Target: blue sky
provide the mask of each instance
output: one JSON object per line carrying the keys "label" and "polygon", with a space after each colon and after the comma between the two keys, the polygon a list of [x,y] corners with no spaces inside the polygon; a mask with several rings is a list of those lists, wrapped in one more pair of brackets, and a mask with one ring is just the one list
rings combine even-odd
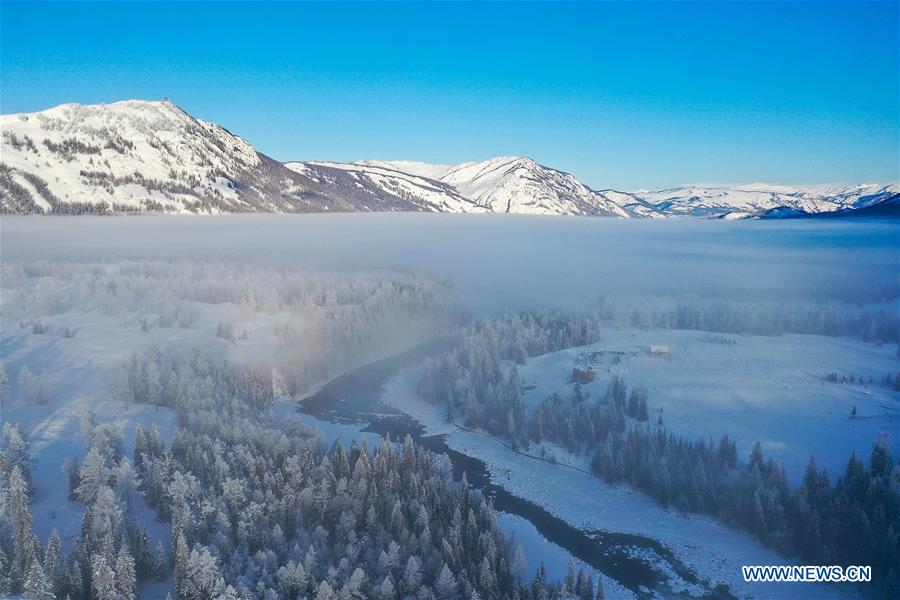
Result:
{"label": "blue sky", "polygon": [[595,188],[656,188],[699,182],[819,183],[897,180],[900,137],[900,3],[858,3],[537,3],[215,3],[3,3],[0,7],[0,108],[4,114],[44,109],[65,102],[96,103],[132,98],[159,99],[166,96],[195,116],[220,123],[277,160],[413,159],[449,163],[513,154],[531,156],[543,164],[571,172]]}

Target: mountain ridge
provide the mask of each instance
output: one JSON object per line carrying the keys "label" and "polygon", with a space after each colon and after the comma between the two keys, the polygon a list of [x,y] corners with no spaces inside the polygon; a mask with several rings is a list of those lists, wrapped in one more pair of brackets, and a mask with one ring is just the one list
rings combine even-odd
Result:
{"label": "mountain ridge", "polygon": [[[2,139],[0,159],[0,212],[38,214],[160,212],[180,213],[406,211],[601,216],[631,218],[703,217],[708,218],[770,218],[774,215],[844,214],[895,199],[900,191],[898,184],[871,184],[788,186],[757,183],[733,185],[688,185],[653,191],[594,190],[567,172],[546,166],[527,156],[504,156],[453,165],[409,161],[362,160],[353,162],[293,161],[282,163],[256,150],[249,142],[219,125],[199,119],[168,101],[128,100],[100,105],[63,104],[44,111],[0,116]],[[884,214],[875,208],[868,214]]]}

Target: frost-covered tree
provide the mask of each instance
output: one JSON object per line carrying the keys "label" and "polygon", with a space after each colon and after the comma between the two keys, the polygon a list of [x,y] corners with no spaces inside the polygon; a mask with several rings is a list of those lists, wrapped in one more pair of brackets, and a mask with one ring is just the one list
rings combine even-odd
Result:
{"label": "frost-covered tree", "polygon": [[379,589],[380,598],[383,600],[394,600],[396,596],[395,587],[392,580],[390,574],[385,576]]}
{"label": "frost-covered tree", "polygon": [[18,393],[21,399],[26,402],[31,402],[35,396],[36,385],[34,377],[27,365],[24,365],[20,368],[17,380]]}
{"label": "frost-covered tree", "polygon": [[9,382],[5,362],[0,358],[0,407],[7,403],[7,399],[9,388]]}
{"label": "frost-covered tree", "polygon": [[0,438],[0,474],[8,478],[14,468],[18,468],[27,485],[31,482],[31,465],[29,443],[20,425],[6,422],[3,426]]}
{"label": "frost-covered tree", "polygon": [[38,560],[32,560],[24,584],[24,595],[27,600],[55,600],[56,596],[53,589],[52,583],[45,573],[43,568]]}
{"label": "frost-covered tree", "polygon": [[98,554],[94,554],[91,559],[91,587],[93,597],[99,600],[117,600],[117,595],[115,576],[115,572],[109,564],[104,556]]}
{"label": "frost-covered tree", "polygon": [[79,500],[86,505],[91,505],[95,500],[101,488],[107,486],[110,476],[110,472],[106,464],[105,459],[96,448],[91,448],[85,458],[80,469],[79,474],[80,482],[75,491]]}
{"label": "frost-covered tree", "polygon": [[117,540],[123,532],[123,512],[115,493],[112,489],[102,484],[95,496],[93,504],[86,511],[88,538],[95,544],[110,539]]}
{"label": "frost-covered tree", "polygon": [[127,508],[130,508],[134,500],[139,494],[140,480],[132,466],[131,461],[125,456],[114,470],[115,487],[117,495]]}
{"label": "frost-covered tree", "polygon": [[183,576],[183,591],[186,597],[199,600],[215,600],[224,590],[225,584],[222,578],[216,560],[206,548],[192,550],[187,560]]}
{"label": "frost-covered tree", "polygon": [[446,564],[443,564],[435,584],[435,591],[439,600],[451,600],[457,598],[457,583],[453,573]]}
{"label": "frost-covered tree", "polygon": [[129,384],[129,376],[127,368],[125,365],[118,364],[113,366],[107,374],[106,381],[106,386],[113,401],[122,404],[126,409],[132,401],[132,395],[131,388]]}
{"label": "frost-covered tree", "polygon": [[62,551],[60,537],[57,530],[54,528],[49,539],[47,548],[44,559],[44,571],[46,575],[51,583],[54,593],[58,594],[62,588],[64,582],[65,572],[65,558]]}
{"label": "frost-covered tree", "polygon": [[153,564],[153,570],[158,580],[163,581],[167,578],[169,571],[169,565],[166,559],[164,550],[161,542],[158,542],[154,553]]}
{"label": "frost-covered tree", "polygon": [[115,585],[118,596],[118,600],[132,600],[135,596],[136,577],[134,560],[128,551],[124,543],[119,550],[115,565]]}
{"label": "frost-covered tree", "polygon": [[[7,512],[11,526],[12,548],[12,555],[9,569],[10,589],[17,592],[24,583],[24,579],[34,561],[33,558],[35,541],[32,529],[32,522],[27,485],[18,466],[14,466],[9,476],[6,494]],[[44,576],[42,568],[40,574]]]}

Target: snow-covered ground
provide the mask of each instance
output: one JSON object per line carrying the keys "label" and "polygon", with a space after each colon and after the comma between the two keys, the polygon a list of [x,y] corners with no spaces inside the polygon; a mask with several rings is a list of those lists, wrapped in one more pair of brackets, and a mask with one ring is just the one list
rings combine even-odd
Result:
{"label": "snow-covered ground", "polygon": [[520,516],[504,512],[498,510],[497,515],[498,524],[505,534],[514,536],[515,540],[522,548],[527,561],[526,578],[533,577],[542,563],[548,576],[555,579],[566,573],[570,559],[577,569],[584,568],[592,572],[595,586],[602,576],[605,597],[615,600],[627,600],[637,597],[632,591],[624,587],[615,580],[598,573],[588,565],[574,558],[568,551],[544,538],[531,522]]}
{"label": "snow-covered ground", "polygon": [[[658,540],[699,577],[715,585],[725,583],[736,596],[743,598],[807,598],[852,597],[857,595],[853,588],[806,584],[750,584],[742,581],[741,565],[789,564],[788,560],[769,550],[748,536],[707,517],[683,514],[660,506],[653,500],[627,486],[611,485],[587,472],[585,457],[565,456],[559,448],[553,450],[561,460],[559,464],[518,453],[489,435],[459,429],[445,422],[443,410],[422,400],[415,391],[422,367],[411,367],[402,370],[384,386],[384,401],[409,414],[425,426],[428,433],[445,434],[449,446],[458,451],[481,460],[489,467],[493,481],[514,494],[541,506],[553,514],[582,529],[637,534]],[[568,352],[573,360],[581,350],[574,349],[546,355],[531,362],[552,364]],[[669,585],[686,593],[699,591],[676,577]],[[520,372],[530,373],[527,367]]]}
{"label": "snow-covered ground", "polygon": [[[517,368],[525,389],[525,401],[532,408],[552,393],[572,394],[572,366],[592,362],[597,379],[582,388],[594,398],[602,397],[611,376],[621,375],[629,385],[643,384],[648,388],[651,413],[662,407],[665,428],[691,438],[715,438],[728,434],[737,444],[739,455],[746,458],[758,440],[765,454],[784,464],[792,481],[800,479],[811,455],[834,476],[843,472],[852,451],[867,459],[876,440],[887,435],[895,456],[900,453],[900,394],[880,382],[886,375],[898,372],[897,346],[868,344],[856,339],[805,335],[769,337],[676,330],[631,330],[604,328],[599,342],[588,347],[568,349],[534,358]],[[871,385],[828,382],[825,377],[830,373],[874,380]],[[670,356],[653,357],[649,346],[665,346]],[[857,417],[851,418],[852,407],[857,406]]]}
{"label": "snow-covered ground", "polygon": [[[200,317],[191,328],[171,328],[153,327],[143,332],[139,319],[106,316],[97,312],[72,311],[41,317],[40,321],[51,333],[65,327],[78,329],[73,339],[52,333],[34,334],[29,323],[4,322],[0,339],[0,354],[9,379],[8,403],[3,406],[0,421],[21,425],[30,442],[34,487],[31,505],[35,533],[45,544],[54,528],[58,530],[65,550],[69,550],[80,532],[83,515],[83,505],[69,499],[68,481],[61,468],[67,458],[83,459],[87,451],[87,442],[80,434],[80,417],[86,408],[92,408],[98,424],[112,423],[119,426],[123,434],[123,451],[133,460],[135,430],[139,426],[149,429],[156,425],[164,442],[170,444],[177,429],[176,414],[169,409],[135,404],[128,407],[111,400],[105,380],[110,367],[132,354],[152,347],[165,348],[196,346],[214,348],[238,360],[249,360],[258,355],[272,331],[273,323],[284,316],[260,313],[251,321],[241,322],[241,328],[250,330],[248,339],[233,343],[215,336],[219,319],[230,319],[238,313],[232,305],[197,305]],[[170,524],[158,522],[155,511],[139,496],[129,515],[148,531],[152,549],[160,541],[165,549],[170,547]],[[46,381],[51,399],[47,405],[28,404],[20,400],[17,379],[21,368],[26,365],[31,372]],[[163,598],[173,585],[169,582],[147,582],[142,588],[142,598]]]}

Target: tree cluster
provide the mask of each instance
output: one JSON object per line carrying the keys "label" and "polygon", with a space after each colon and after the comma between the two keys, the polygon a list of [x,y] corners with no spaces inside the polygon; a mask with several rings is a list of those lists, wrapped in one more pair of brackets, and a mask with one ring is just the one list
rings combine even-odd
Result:
{"label": "tree cluster", "polygon": [[418,392],[429,401],[446,405],[448,421],[460,415],[470,427],[478,427],[516,442],[525,442],[528,436],[525,407],[521,398],[521,385],[515,366],[505,377],[500,363],[507,360],[523,365],[527,357],[594,342],[599,337],[599,323],[595,317],[555,313],[512,314],[483,321],[464,330],[455,348],[434,359],[426,361]]}
{"label": "tree cluster", "polygon": [[[650,420],[646,389],[640,385],[629,388],[621,378],[612,377],[604,395],[594,401],[575,383],[572,394],[552,394],[529,413],[523,405],[517,371],[514,366],[504,378],[502,360],[512,358],[505,341],[516,337],[506,330],[498,341],[497,328],[489,321],[480,328],[473,328],[460,341],[458,347],[427,364],[418,389],[431,402],[446,403],[450,420],[461,416],[468,425],[481,428],[511,441],[514,448],[545,440],[554,442],[571,452],[591,454],[593,472],[610,482],[625,482],[662,503],[686,511],[709,514],[749,532],[777,550],[821,564],[871,565],[881,591],[890,597],[900,591],[900,539],[900,467],[895,467],[886,441],[875,445],[868,468],[853,455],[844,474],[831,486],[827,473],[816,470],[813,458],[802,485],[792,489],[781,465],[764,459],[758,443],[748,462],[739,461],[735,443],[726,434],[716,444],[711,440],[691,441],[664,431],[661,412],[655,423]],[[539,351],[544,345],[525,346]]]}
{"label": "tree cluster", "polygon": [[[900,343],[900,314],[895,303],[877,304],[863,304],[865,300],[842,302],[818,300],[807,300],[790,302],[754,301],[702,298],[672,300],[656,297],[603,297],[599,309],[604,318],[616,321],[621,325],[639,328],[684,329],[721,333],[775,336],[787,333],[860,337],[868,342]],[[893,293],[882,297],[893,297]]]}

